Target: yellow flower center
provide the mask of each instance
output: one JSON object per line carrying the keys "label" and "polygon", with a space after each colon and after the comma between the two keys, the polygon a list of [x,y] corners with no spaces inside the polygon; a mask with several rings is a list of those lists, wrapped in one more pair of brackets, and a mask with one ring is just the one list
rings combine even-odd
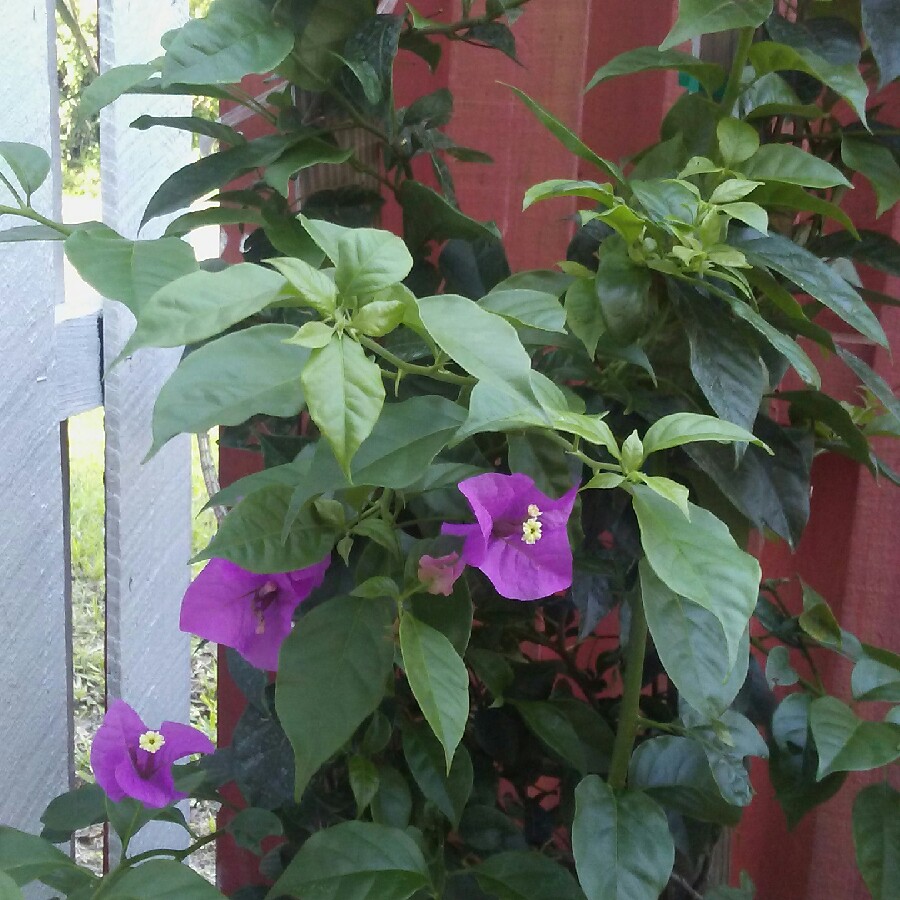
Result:
{"label": "yellow flower center", "polygon": [[540,522],[535,518],[528,518],[522,525],[522,541],[529,545],[533,545],[541,538],[542,526]]}
{"label": "yellow flower center", "polygon": [[161,733],[152,730],[148,730],[141,735],[139,739],[139,747],[149,753],[154,754],[160,750],[165,743],[165,738]]}
{"label": "yellow flower center", "polygon": [[527,509],[528,516],[533,519],[539,518],[542,514],[542,512],[536,504],[530,504]]}

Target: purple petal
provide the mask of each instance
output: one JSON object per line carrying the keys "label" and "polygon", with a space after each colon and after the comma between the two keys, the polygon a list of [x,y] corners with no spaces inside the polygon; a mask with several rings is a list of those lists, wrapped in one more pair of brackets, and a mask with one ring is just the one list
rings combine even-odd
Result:
{"label": "purple petal", "polygon": [[479,525],[473,524],[462,524],[442,523],[441,534],[463,537],[464,541],[461,557],[465,564],[478,567],[484,556],[487,546],[487,540]]}
{"label": "purple petal", "polygon": [[538,600],[570,587],[572,582],[572,554],[567,533],[563,527],[552,530],[545,530],[540,540],[533,545],[526,544],[517,536],[490,542],[484,558],[479,567],[489,579],[500,595],[514,600]]}
{"label": "purple petal", "polygon": [[92,743],[91,752],[91,763],[97,782],[114,802],[122,800],[125,794],[119,785],[116,775],[117,768],[125,761],[131,762],[129,748],[137,746],[140,735],[147,730],[139,715],[126,703],[120,699],[115,699],[109,707]]}
{"label": "purple petal", "polygon": [[[485,539],[489,539],[495,521],[523,518],[529,502],[533,502],[532,495],[547,499],[535,489],[533,480],[527,476],[517,473],[510,475],[499,473],[486,473],[465,480],[459,483],[459,490],[467,499],[475,515]],[[524,499],[527,493],[529,499]]]}
{"label": "purple petal", "polygon": [[285,574],[292,588],[299,597],[301,601],[306,599],[313,590],[320,586],[331,561],[332,557],[328,556],[318,563],[303,569],[292,571]]}
{"label": "purple petal", "polygon": [[181,799],[184,795],[178,795],[174,788],[170,767],[166,766],[145,777],[139,773],[130,757],[126,757],[115,770],[115,777],[123,795],[136,799],[150,807],[157,808],[165,807],[176,799]]}
{"label": "purple petal", "polygon": [[164,721],[159,729],[165,741],[162,748],[156,753],[161,759],[161,764],[168,766],[180,759],[196,754],[210,754],[215,752],[215,746],[209,738],[196,728],[185,724],[169,721]]}

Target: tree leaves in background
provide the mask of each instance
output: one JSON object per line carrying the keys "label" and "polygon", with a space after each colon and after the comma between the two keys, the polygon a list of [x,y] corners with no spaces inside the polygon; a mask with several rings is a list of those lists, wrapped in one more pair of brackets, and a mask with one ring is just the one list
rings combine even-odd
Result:
{"label": "tree leaves in background", "polygon": [[394,649],[389,628],[394,616],[394,605],[391,601],[352,597],[331,598],[303,618],[302,626],[293,631],[281,647],[275,697],[276,711],[294,749],[296,765],[296,793],[299,799],[312,775],[347,742],[361,722],[375,710],[383,697],[387,680],[392,670]]}
{"label": "tree leaves in background", "polygon": [[858,866],[865,882],[875,900],[896,900],[900,895],[900,794],[886,782],[868,786],[860,791],[854,800],[852,817],[854,842]]}
{"label": "tree leaves in background", "polygon": [[575,790],[576,809],[572,830],[572,845],[579,881],[588,900],[656,900],[667,883],[674,863],[674,847],[665,814],[658,804],[645,794],[631,791],[617,794],[596,775],[588,775]]}

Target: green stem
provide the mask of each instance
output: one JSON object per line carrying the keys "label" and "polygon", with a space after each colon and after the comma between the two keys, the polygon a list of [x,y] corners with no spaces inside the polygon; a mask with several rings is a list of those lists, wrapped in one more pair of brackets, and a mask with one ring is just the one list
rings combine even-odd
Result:
{"label": "green stem", "polygon": [[0,205],[0,215],[13,215],[23,217],[44,225],[67,237],[72,233],[73,228],[54,221],[43,216],[30,208],[17,208]]}
{"label": "green stem", "polygon": [[721,105],[724,111],[730,115],[740,90],[741,79],[749,54],[755,33],[755,28],[749,27],[740,30],[739,39],[728,80],[722,98]]}
{"label": "green stem", "polygon": [[225,90],[234,101],[255,113],[264,119],[270,124],[274,125],[278,122],[275,115],[247,92],[235,86],[225,87]]}
{"label": "green stem", "polygon": [[24,208],[27,206],[10,180],[0,171],[0,180],[8,189],[18,204],[20,208]]}
{"label": "green stem", "polygon": [[472,377],[458,375],[448,372],[442,371],[436,366],[428,367],[408,363],[387,350],[375,341],[363,335],[358,335],[358,342],[392,365],[397,369],[407,374],[421,375],[437,380],[460,385],[475,385],[478,381]]}
{"label": "green stem", "polygon": [[614,790],[621,790],[626,786],[628,769],[639,724],[640,701],[644,660],[648,630],[642,598],[638,597],[630,604],[631,618],[627,652],[625,659],[624,688],[620,709],[619,720],[613,747],[608,782]]}

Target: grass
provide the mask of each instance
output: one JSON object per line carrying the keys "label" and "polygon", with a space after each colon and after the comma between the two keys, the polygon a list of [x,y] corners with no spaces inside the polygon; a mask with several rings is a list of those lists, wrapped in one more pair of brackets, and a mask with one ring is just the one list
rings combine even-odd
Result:
{"label": "grass", "polygon": [[[105,602],[104,589],[104,490],[103,486],[104,448],[103,413],[100,408],[69,420],[70,476],[70,509],[73,587],[73,675],[75,718],[75,770],[78,781],[93,781],[89,761],[90,743],[103,715],[105,688],[104,655]],[[216,672],[214,648],[192,638],[191,723],[209,735],[213,741],[216,737]],[[192,442],[192,480],[193,550],[197,551],[205,546],[215,529],[215,519],[211,511],[199,513],[208,498],[199,465],[196,442]]]}

